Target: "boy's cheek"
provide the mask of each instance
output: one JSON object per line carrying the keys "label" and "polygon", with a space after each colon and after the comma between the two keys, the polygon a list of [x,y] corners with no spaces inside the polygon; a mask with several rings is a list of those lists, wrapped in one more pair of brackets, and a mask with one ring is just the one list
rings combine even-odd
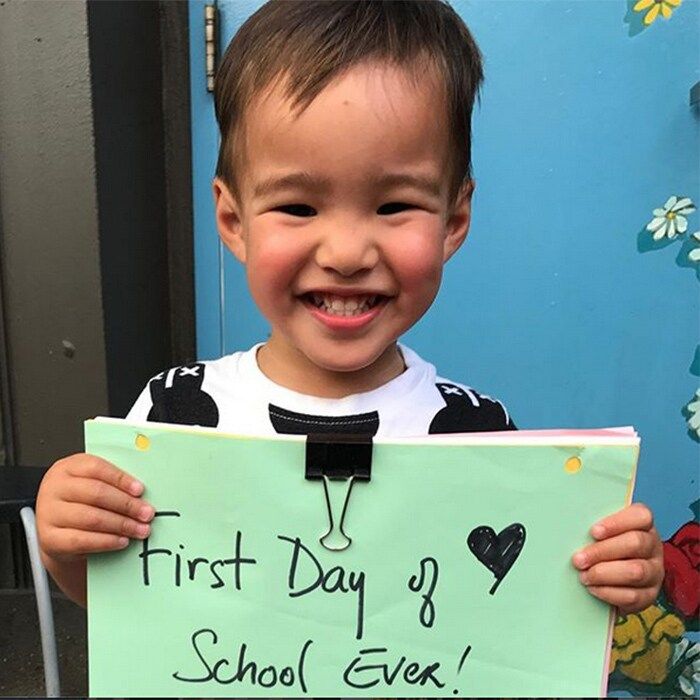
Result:
{"label": "boy's cheek", "polygon": [[255,236],[251,236],[248,246],[247,275],[250,286],[267,288],[271,291],[278,291],[286,288],[295,277],[303,265],[307,252],[299,250],[299,245],[292,249],[289,243],[289,236],[298,236],[299,232],[287,232],[287,240],[282,236],[267,237],[262,243],[255,240]]}
{"label": "boy's cheek", "polygon": [[276,266],[272,260],[265,264],[263,270],[252,271],[249,264],[246,269],[249,292],[254,301],[259,308],[267,317],[277,309],[281,309],[285,301],[288,301],[291,292],[289,278],[283,266]]}
{"label": "boy's cheek", "polygon": [[404,286],[410,287],[429,286],[439,285],[442,278],[442,270],[444,266],[442,254],[442,238],[437,230],[419,231],[406,230],[404,234],[384,249],[385,256]]}
{"label": "boy's cheek", "polygon": [[442,262],[437,263],[434,258],[430,259],[424,252],[422,257],[418,256],[403,260],[400,270],[397,271],[399,279],[400,291],[404,294],[415,295],[420,298],[422,304],[427,308],[431,305],[439,289],[441,283],[443,270]]}

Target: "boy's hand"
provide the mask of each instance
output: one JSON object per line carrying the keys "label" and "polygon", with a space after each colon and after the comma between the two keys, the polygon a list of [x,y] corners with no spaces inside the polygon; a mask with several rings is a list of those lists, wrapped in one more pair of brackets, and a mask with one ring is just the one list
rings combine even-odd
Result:
{"label": "boy's hand", "polygon": [[86,454],[76,454],[55,462],[42,481],[37,498],[36,518],[39,543],[44,563],[49,569],[51,561],[66,562],[84,560],[86,554],[122,549],[128,544],[129,538],[144,539],[150,532],[149,523],[154,514],[154,508],[139,497],[145,489],[141,483],[105,460]]}
{"label": "boy's hand", "polygon": [[625,508],[595,524],[591,529],[591,535],[598,541],[573,554],[573,564],[579,571],[579,577],[591,594],[612,605],[617,606],[622,615],[644,609],[656,599],[664,577],[662,542],[654,526],[652,513],[646,506],[637,503]]}

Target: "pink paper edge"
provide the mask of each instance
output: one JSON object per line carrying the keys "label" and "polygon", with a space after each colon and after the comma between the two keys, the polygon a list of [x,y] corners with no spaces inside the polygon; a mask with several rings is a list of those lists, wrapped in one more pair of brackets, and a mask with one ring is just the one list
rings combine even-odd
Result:
{"label": "pink paper edge", "polygon": [[[606,697],[608,693],[609,672],[612,644],[612,639],[614,631],[614,626],[616,618],[616,608],[611,606],[609,614],[608,632],[605,650],[605,661],[603,669],[603,675],[601,681],[601,697]],[[630,505],[633,500],[633,496],[636,483],[636,479],[639,454],[639,447],[637,450],[637,457],[632,472],[628,494],[625,505]]]}
{"label": "pink paper edge", "polygon": [[[583,437],[590,436],[632,436],[636,435],[634,428],[630,427],[623,427],[621,428],[583,429],[555,429],[533,430],[518,430],[517,435],[546,437],[555,436],[579,436]],[[467,433],[464,435],[495,435],[503,437],[503,432],[497,431],[493,432]]]}
{"label": "pink paper edge", "polygon": [[612,638],[614,629],[614,625],[616,617],[616,609],[611,606],[609,613],[608,632],[605,650],[605,661],[603,669],[603,673],[601,681],[600,696],[602,698],[606,697],[608,693],[608,688],[609,672],[611,652]]}

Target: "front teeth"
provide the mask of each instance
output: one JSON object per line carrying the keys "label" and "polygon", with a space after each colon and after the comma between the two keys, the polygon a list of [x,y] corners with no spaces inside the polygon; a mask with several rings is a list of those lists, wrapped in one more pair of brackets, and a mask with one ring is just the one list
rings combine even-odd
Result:
{"label": "front teeth", "polygon": [[332,315],[343,316],[355,316],[364,313],[375,305],[377,299],[376,295],[368,296],[360,296],[342,297],[331,295],[324,295],[313,293],[312,298],[313,302],[316,307]]}

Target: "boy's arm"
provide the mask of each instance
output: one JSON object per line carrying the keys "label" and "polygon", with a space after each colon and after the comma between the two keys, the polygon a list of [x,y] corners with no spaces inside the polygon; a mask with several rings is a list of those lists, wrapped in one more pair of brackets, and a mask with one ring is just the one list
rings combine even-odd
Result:
{"label": "boy's arm", "polygon": [[64,561],[56,560],[45,555],[42,549],[41,554],[42,561],[47,571],[67,597],[82,607],[87,607],[87,560],[84,558],[79,560],[69,561]]}
{"label": "boy's arm", "polygon": [[41,483],[37,498],[36,519],[41,558],[46,568],[69,598],[82,605],[86,605],[86,558],[88,554],[122,549],[127,546],[130,538],[144,539],[150,532],[149,524],[154,514],[154,508],[141,498],[144,488],[140,482],[108,462],[92,455],[76,454],[58,461],[49,469]]}

